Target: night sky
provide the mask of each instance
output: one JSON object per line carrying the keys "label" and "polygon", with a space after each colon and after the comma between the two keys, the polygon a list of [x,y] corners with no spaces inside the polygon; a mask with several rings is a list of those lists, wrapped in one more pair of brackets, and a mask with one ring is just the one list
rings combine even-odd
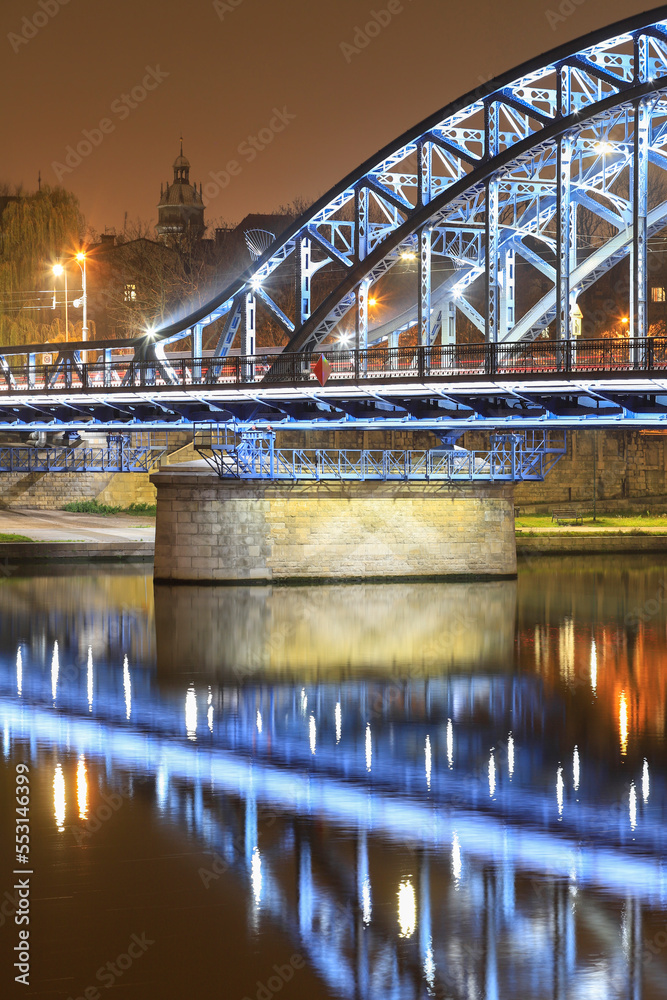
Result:
{"label": "night sky", "polygon": [[[330,4],[309,0],[113,0],[9,0],[0,7],[3,53],[0,63],[2,146],[1,180],[34,191],[39,169],[45,184],[61,183],[76,193],[89,225],[98,230],[123,227],[124,218],[155,223],[161,181],[170,181],[182,131],[185,151],[192,164],[191,180],[203,182],[207,223],[237,223],[247,212],[267,212],[299,196],[313,200],[374,152],[432,112],[491,77],[586,32],[648,8],[643,0],[514,0],[513,4],[471,0],[461,4],[439,0],[336,0]],[[374,10],[386,24],[355,53],[355,29],[371,21]],[[67,147],[82,143],[85,157],[66,163]],[[225,176],[228,162],[236,161],[235,176]],[[247,137],[262,134],[254,149]],[[85,129],[96,144],[86,146]]]}

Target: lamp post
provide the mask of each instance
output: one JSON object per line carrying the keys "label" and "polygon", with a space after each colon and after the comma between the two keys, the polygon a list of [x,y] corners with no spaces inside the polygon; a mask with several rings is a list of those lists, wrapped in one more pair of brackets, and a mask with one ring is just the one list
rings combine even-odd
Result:
{"label": "lamp post", "polygon": [[[88,340],[87,309],[87,292],[86,269],[86,255],[82,250],[76,253],[75,258],[80,268],[82,276],[82,306],[83,310],[82,327],[82,338],[84,342]],[[87,352],[82,352],[82,359],[83,363],[87,363]]]}
{"label": "lamp post", "polygon": [[82,250],[76,254],[75,258],[80,268],[82,275],[82,298],[83,314],[82,337],[83,341],[87,341],[88,337],[87,312],[87,292],[86,269],[86,255]]}
{"label": "lamp post", "polygon": [[58,277],[64,274],[65,298],[65,325],[66,341],[68,341],[68,300],[67,277],[67,272],[61,263],[58,263],[53,266],[53,274]]}

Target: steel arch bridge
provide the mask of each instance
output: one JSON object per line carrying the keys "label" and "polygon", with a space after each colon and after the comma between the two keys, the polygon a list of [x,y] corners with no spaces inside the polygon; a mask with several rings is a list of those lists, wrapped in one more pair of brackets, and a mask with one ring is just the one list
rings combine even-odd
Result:
{"label": "steel arch bridge", "polygon": [[[631,331],[637,339],[647,333],[648,239],[665,227],[667,216],[667,6],[596,32],[538,58],[486,84],[423,121],[367,161],[324,196],[267,249],[254,266],[205,305],[156,333],[156,354],[182,336],[192,336],[194,355],[200,355],[204,326],[224,317],[215,353],[225,357],[240,332],[243,355],[254,355],[267,320],[277,324],[288,338],[286,352],[318,350],[346,331],[359,349],[384,342],[396,347],[399,333],[416,325],[419,344],[454,343],[457,311],[473,322],[488,343],[531,341],[552,323],[558,339],[569,340],[573,331],[572,314],[581,293],[619,262],[629,257]],[[369,322],[369,300],[390,281],[406,290],[405,301],[379,326]],[[517,262],[544,288],[533,302],[517,296]],[[293,282],[295,270],[299,279],[291,309],[277,301],[279,286]]]}
{"label": "steel arch bridge", "polygon": [[[52,424],[155,427],[233,422],[241,430],[259,422],[297,427],[422,427],[459,436],[467,425],[494,430],[531,426],[576,427],[586,423],[664,426],[667,415],[667,340],[648,336],[647,287],[651,271],[650,241],[667,228],[667,5],[588,35],[499,77],[426,119],[359,167],[296,221],[246,272],[188,315],[136,339],[94,344],[98,359],[90,363],[90,344],[0,346],[0,427],[49,429]],[[628,339],[576,341],[577,299],[621,261],[627,263]],[[457,344],[456,322],[461,315],[480,330],[484,344]],[[277,323],[287,342],[280,356],[257,356]],[[311,370],[320,352],[325,352],[334,372],[323,388]],[[204,330],[216,321],[214,356],[204,357]],[[190,337],[191,359],[180,357],[173,344]],[[398,345],[402,331],[417,329],[414,346]],[[369,312],[373,297],[383,304],[380,323]],[[46,349],[56,356],[50,366],[38,364]],[[234,342],[241,341],[241,357],[231,356]]]}

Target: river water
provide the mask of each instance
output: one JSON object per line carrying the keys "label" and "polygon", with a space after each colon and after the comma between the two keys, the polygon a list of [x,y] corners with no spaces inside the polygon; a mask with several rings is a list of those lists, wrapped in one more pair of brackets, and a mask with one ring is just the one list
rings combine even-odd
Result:
{"label": "river water", "polygon": [[153,586],[151,576],[134,568],[74,575],[10,571],[0,579],[0,725],[2,732],[0,867],[1,996],[53,998],[223,998],[229,1000],[452,997],[485,1000],[604,998],[656,1000],[667,996],[667,757],[667,571],[655,557],[531,560],[515,582],[214,588]]}

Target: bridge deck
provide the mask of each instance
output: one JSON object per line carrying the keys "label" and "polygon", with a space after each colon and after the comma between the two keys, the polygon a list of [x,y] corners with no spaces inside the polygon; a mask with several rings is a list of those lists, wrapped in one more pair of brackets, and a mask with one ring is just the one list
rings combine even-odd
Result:
{"label": "bridge deck", "polygon": [[55,423],[77,428],[88,425],[162,427],[234,420],[241,425],[287,421],[302,427],[367,425],[400,426],[461,429],[470,421],[477,427],[546,426],[578,426],[588,421],[660,426],[667,418],[667,339],[489,344],[326,352],[330,374],[320,380],[315,370],[320,354],[260,355],[227,358],[119,360],[82,361],[80,351],[63,352],[52,366],[17,365],[18,355],[12,355],[12,366],[0,367],[0,422],[7,426],[49,427]]}

